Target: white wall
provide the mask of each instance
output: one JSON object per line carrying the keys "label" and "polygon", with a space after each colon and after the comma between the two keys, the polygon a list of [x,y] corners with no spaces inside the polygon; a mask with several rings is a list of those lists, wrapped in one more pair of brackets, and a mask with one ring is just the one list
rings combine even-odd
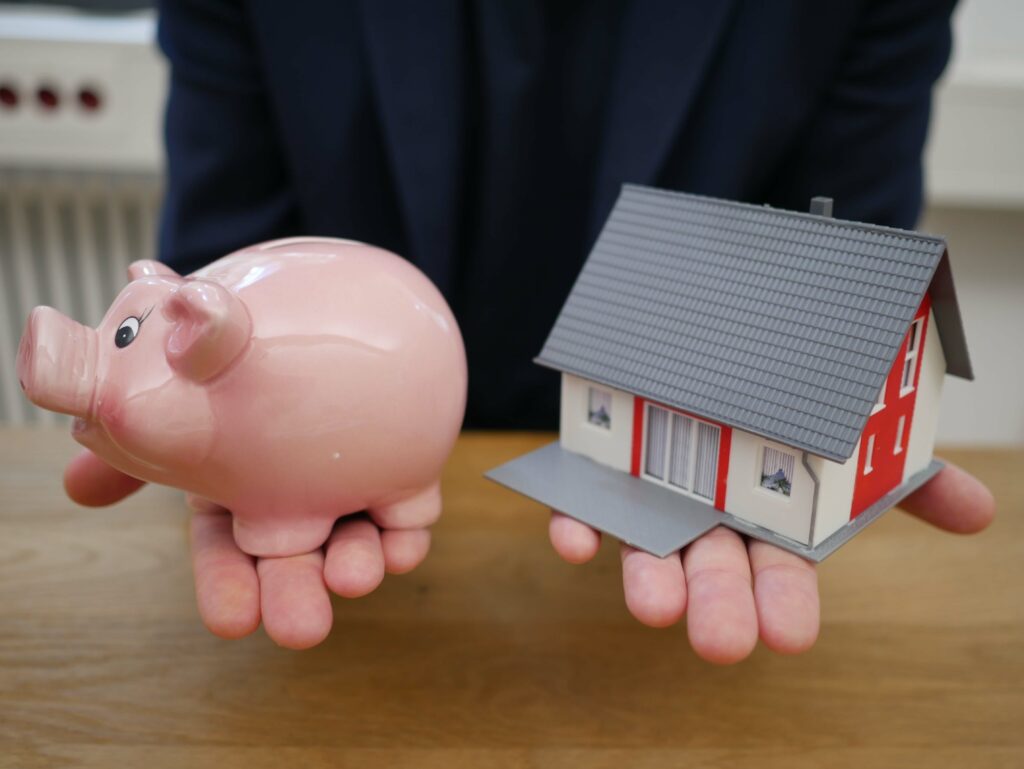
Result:
{"label": "white wall", "polygon": [[[599,462],[628,473],[631,469],[632,428],[634,399],[630,394],[601,385],[597,385],[569,374],[562,374],[560,418],[560,442],[563,448],[589,457]],[[589,390],[591,386],[611,392],[612,400],[609,430],[588,422]]]}
{"label": "white wall", "polygon": [[953,273],[975,378],[973,383],[947,376],[941,400],[937,441],[939,445],[1024,445],[1024,318],[1024,211],[999,211],[959,208],[934,208],[928,211],[921,226],[922,230],[946,236]]}
{"label": "white wall", "polygon": [[[801,452],[733,428],[727,483],[725,510],[738,517],[781,534],[803,544],[808,544],[814,483],[801,461]],[[790,497],[761,488],[762,450],[766,446],[796,455]]]}
{"label": "white wall", "polygon": [[936,94],[927,158],[929,198],[943,205],[1021,209],[1024,204],[1024,153],[1020,152],[1020,138],[1024,133],[1024,20],[1020,0],[970,0],[959,3],[954,19],[955,42],[951,62]]}
{"label": "white wall", "polygon": [[861,441],[858,441],[850,459],[841,464],[815,456],[809,456],[808,461],[819,480],[819,490],[817,514],[814,526],[814,545],[818,545],[850,521],[850,517]]}
{"label": "white wall", "polygon": [[920,373],[915,398],[914,412],[912,416],[903,477],[904,481],[910,476],[926,467],[931,460],[934,447],[939,415],[940,400],[945,382],[954,379],[945,375],[946,361],[934,319],[934,313],[930,312],[925,336]]}
{"label": "white wall", "polygon": [[1020,0],[972,0],[960,3],[956,13],[954,57],[948,72],[937,91],[926,162],[926,181],[930,205],[919,229],[947,237],[976,380],[972,384],[948,377],[942,397],[937,440],[940,445],[1024,445],[1024,356],[1021,352],[1024,329],[1024,69],[1024,14]]}

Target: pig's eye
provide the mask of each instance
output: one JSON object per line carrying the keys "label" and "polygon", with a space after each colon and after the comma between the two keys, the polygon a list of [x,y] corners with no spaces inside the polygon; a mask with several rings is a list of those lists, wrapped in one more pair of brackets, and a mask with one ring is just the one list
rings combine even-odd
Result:
{"label": "pig's eye", "polygon": [[118,327],[115,337],[115,345],[119,348],[123,348],[129,345],[135,338],[138,333],[140,326],[140,319],[133,316],[128,316]]}

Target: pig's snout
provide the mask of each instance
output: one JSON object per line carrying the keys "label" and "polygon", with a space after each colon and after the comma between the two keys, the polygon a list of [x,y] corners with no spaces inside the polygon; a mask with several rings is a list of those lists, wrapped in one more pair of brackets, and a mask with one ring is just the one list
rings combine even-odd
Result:
{"label": "pig's snout", "polygon": [[17,361],[17,374],[20,383],[28,398],[35,404],[46,409],[89,419],[96,384],[98,337],[94,330],[79,324],[50,307],[37,307],[31,313],[19,346]]}

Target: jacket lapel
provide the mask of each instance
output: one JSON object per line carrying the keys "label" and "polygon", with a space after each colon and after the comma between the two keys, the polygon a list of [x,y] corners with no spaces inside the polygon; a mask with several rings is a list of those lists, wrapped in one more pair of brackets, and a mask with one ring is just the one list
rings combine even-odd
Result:
{"label": "jacket lapel", "polygon": [[589,234],[591,241],[595,238],[625,182],[652,184],[673,142],[685,122],[732,12],[736,0],[639,0],[628,7],[624,17],[618,68],[610,89],[606,124],[591,207]]}
{"label": "jacket lapel", "polygon": [[458,185],[462,172],[464,114],[462,55],[464,38],[458,0],[424,3],[413,0],[363,0],[361,7],[367,46],[366,54],[403,219],[407,228],[407,239],[411,253],[407,254],[429,275],[444,293],[449,288],[460,214]]}

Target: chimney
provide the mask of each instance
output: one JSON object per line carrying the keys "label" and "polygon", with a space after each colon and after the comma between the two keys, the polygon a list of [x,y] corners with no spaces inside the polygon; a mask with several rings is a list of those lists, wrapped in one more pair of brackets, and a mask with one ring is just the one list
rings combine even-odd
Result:
{"label": "chimney", "polygon": [[833,199],[828,197],[816,196],[811,199],[810,208],[810,213],[813,215],[828,217],[832,217],[833,207]]}

